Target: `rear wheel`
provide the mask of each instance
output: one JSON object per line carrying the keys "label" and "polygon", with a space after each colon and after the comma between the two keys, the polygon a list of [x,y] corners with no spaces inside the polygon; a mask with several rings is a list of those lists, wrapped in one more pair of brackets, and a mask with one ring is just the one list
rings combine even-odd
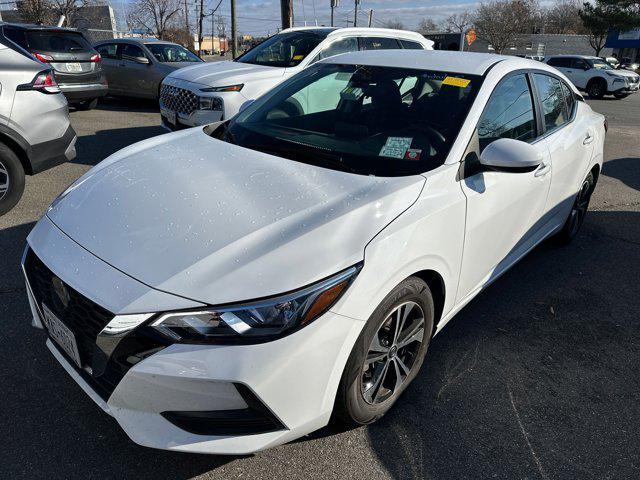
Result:
{"label": "rear wheel", "polygon": [[586,91],[590,98],[599,99],[605,95],[606,91],[606,82],[601,79],[597,78],[590,81],[587,86]]}
{"label": "rear wheel", "polygon": [[350,426],[354,426],[372,423],[385,414],[415,377],[422,366],[433,331],[434,311],[432,295],[426,283],[417,277],[410,277],[397,286],[385,299],[372,315],[360,335],[351,353],[341,380],[336,399],[335,414],[338,419]]}
{"label": "rear wheel", "polygon": [[94,99],[88,100],[81,102],[77,104],[77,108],[80,110],[90,110],[96,108],[96,107],[98,103],[98,99],[96,98]]}
{"label": "rear wheel", "polygon": [[11,210],[19,201],[23,194],[25,183],[25,174],[21,162],[12,150],[4,144],[0,144],[0,216]]}
{"label": "rear wheel", "polygon": [[555,239],[561,244],[568,244],[576,237],[584,221],[588,208],[591,196],[595,187],[595,177],[591,171],[584,180],[575,200],[568,217],[562,229],[556,235]]}

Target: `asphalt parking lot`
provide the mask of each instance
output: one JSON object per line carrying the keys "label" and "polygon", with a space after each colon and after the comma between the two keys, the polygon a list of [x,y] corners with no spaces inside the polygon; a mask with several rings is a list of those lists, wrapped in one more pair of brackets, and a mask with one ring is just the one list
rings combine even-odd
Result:
{"label": "asphalt parking lot", "polygon": [[434,340],[422,372],[387,416],[374,425],[344,432],[331,426],[293,443],[248,457],[219,457],[169,453],[140,447],[131,442],[123,431],[89,399],[56,362],[44,345],[44,333],[32,329],[19,263],[26,236],[53,198],[77,177],[111,153],[135,141],[162,133],[154,104],[109,99],[91,112],[71,112],[72,123],[79,136],[77,160],[28,179],[24,198],[14,210],[0,219],[0,318],[3,328],[0,344],[1,383],[0,422],[5,440],[0,455],[4,478],[301,478],[558,479],[628,479],[640,477],[640,218],[640,98],[639,94],[621,101],[610,99],[589,102],[596,110],[607,115],[610,127],[605,149],[605,164],[582,233],[572,245],[561,248],[544,243],[470,304]]}

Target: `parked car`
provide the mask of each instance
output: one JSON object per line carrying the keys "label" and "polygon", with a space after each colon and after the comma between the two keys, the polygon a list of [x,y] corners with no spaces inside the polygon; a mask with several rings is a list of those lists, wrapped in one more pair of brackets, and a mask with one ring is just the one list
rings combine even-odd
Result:
{"label": "parked car", "polygon": [[34,175],[65,161],[72,160],[75,156],[76,135],[69,121],[67,101],[61,93],[51,68],[34,59],[31,54],[8,40],[0,32],[0,216],[8,212],[19,202],[25,187],[25,175]]}
{"label": "parked car", "polygon": [[615,57],[601,57],[602,59],[611,65],[614,69],[618,69],[620,66],[620,61]]}
{"label": "parked car", "polygon": [[607,94],[612,95],[616,98],[621,99],[638,91],[640,84],[640,75],[624,70],[615,70],[610,64],[598,57],[582,56],[561,55],[557,56],[547,57],[546,63],[556,68],[568,77],[578,89],[585,91],[592,98],[601,98]]}
{"label": "parked car", "polygon": [[47,65],[53,70],[60,89],[70,103],[82,109],[88,109],[95,108],[99,98],[105,95],[107,91],[106,79],[102,70],[100,56],[97,52],[79,31],[72,29],[34,25],[13,24],[3,23],[1,27],[4,37],[30,53],[38,60]]}
{"label": "parked car", "polygon": [[257,45],[233,61],[209,63],[170,74],[163,82],[160,100],[160,105],[163,127],[173,130],[199,125],[204,125],[234,116],[241,107],[288,78],[324,58],[342,53],[360,50],[410,49],[432,49],[433,42],[414,32],[375,28],[335,28],[300,27],[287,29]]}
{"label": "parked car", "polygon": [[180,45],[155,39],[131,38],[133,39],[118,39],[102,41],[95,44],[97,50],[103,58],[103,64],[109,85],[109,94],[114,95],[154,99],[158,98],[160,85],[165,76],[178,69],[188,66],[192,66],[203,62],[199,57]]}
{"label": "parked car", "polygon": [[23,263],[35,326],[47,328],[47,348],[100,407],[111,414],[135,442],[154,448],[207,453],[245,454],[290,441],[326,425],[333,414],[349,425],[369,424],[385,414],[420,371],[430,341],[462,307],[544,239],[554,235],[559,242],[569,242],[580,229],[603,162],[605,118],[592,110],[565,76],[542,62],[489,54],[436,51],[373,51],[349,53],[319,61],[259,98],[231,120],[149,139],[120,151],[90,170],[57,198],[28,237]]}
{"label": "parked car", "polygon": [[637,73],[640,69],[640,63],[632,61],[629,57],[624,57],[621,62],[620,64],[620,68],[633,71]]}

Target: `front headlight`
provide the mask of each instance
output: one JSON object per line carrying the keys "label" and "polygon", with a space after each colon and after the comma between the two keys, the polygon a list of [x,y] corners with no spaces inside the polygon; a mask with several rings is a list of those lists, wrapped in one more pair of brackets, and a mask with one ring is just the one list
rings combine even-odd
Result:
{"label": "front headlight", "polygon": [[271,340],[283,336],[307,325],[327,311],[341,296],[360,270],[361,265],[357,265],[318,283],[292,293],[262,301],[257,301],[244,304],[190,311],[161,314],[158,318],[151,322],[149,326],[174,342],[187,343],[222,343],[247,341],[251,342]]}
{"label": "front headlight", "polygon": [[223,100],[219,97],[199,97],[199,104],[198,108],[201,110],[206,110],[223,111]]}

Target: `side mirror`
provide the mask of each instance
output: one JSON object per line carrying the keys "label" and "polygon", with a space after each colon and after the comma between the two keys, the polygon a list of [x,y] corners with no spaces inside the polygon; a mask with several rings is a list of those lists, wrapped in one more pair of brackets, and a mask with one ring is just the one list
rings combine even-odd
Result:
{"label": "side mirror", "polygon": [[150,60],[146,57],[135,57],[135,62],[141,64],[150,64]]}
{"label": "side mirror", "polygon": [[511,171],[529,171],[540,165],[543,161],[543,155],[533,146],[525,142],[518,140],[506,138],[501,138],[490,143],[482,152],[480,156],[480,163],[483,165],[492,169]]}

